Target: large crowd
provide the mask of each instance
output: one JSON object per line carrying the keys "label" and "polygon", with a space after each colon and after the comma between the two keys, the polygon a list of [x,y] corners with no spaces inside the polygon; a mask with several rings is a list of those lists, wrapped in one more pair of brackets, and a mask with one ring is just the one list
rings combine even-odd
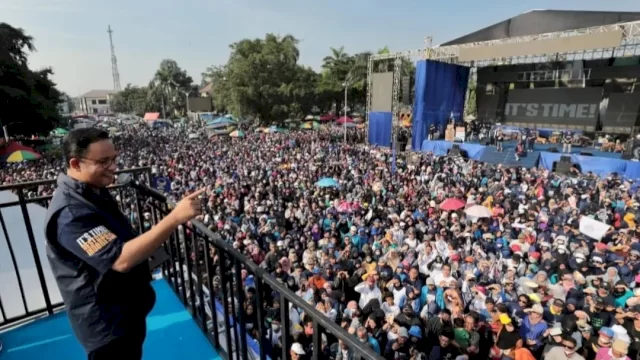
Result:
{"label": "large crowd", "polygon": [[[463,159],[420,154],[392,154],[389,150],[365,145],[363,131],[351,129],[348,141],[343,143],[340,130],[294,132],[283,134],[246,133],[246,138],[188,139],[189,129],[151,130],[143,126],[124,127],[114,139],[120,151],[119,168],[150,166],[154,176],[170,178],[169,198],[178,199],[201,187],[206,187],[206,210],[200,220],[269,272],[315,308],[386,359],[606,360],[639,359],[640,337],[640,231],[635,224],[640,201],[637,184],[614,174],[603,178],[590,174],[558,175],[542,169],[507,168]],[[266,304],[256,304],[255,289],[250,277],[245,277],[246,300],[242,307],[250,334],[273,359],[280,359],[282,327],[290,327],[290,359],[308,359],[315,350],[332,359],[351,360],[355,354],[346,344],[329,336],[322,336],[322,349],[312,349],[313,320],[293,307],[288,325],[281,322],[277,293],[262,294]],[[40,161],[6,165],[0,172],[0,180],[9,183],[55,177],[63,167],[60,159],[46,157]],[[594,239],[579,230],[584,216],[611,226],[601,238]],[[320,187],[315,184],[322,178],[334,178],[339,186]],[[473,217],[467,209],[482,205],[488,213]],[[53,189],[41,185],[31,196],[48,195]],[[266,318],[257,319],[257,307],[266,308]],[[263,322],[268,332],[259,334],[258,322]]]}

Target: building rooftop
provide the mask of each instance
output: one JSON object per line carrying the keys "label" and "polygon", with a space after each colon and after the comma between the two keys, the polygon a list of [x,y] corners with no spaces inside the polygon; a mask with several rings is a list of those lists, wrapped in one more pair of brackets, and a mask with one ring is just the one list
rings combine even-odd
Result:
{"label": "building rooftop", "polygon": [[79,96],[79,98],[105,98],[109,96],[117,93],[117,91],[113,90],[92,90],[88,92]]}

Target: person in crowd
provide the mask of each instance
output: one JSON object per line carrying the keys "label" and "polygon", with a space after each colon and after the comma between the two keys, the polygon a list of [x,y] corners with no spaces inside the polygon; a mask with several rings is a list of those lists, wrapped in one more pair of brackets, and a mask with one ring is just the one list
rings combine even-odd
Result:
{"label": "person in crowd", "polygon": [[[223,303],[221,287],[228,286],[227,296],[236,301],[243,290],[246,302],[229,302],[230,314],[243,314],[249,335],[276,359],[285,351],[292,359],[309,359],[314,352],[326,358],[358,359],[356,345],[388,359],[578,359],[637,359],[640,348],[640,236],[640,185],[622,174],[556,174],[541,168],[507,167],[425,153],[404,153],[365,144],[366,131],[349,127],[345,144],[343,128],[268,134],[247,127],[245,139],[217,136],[214,141],[189,141],[187,135],[204,124],[195,122],[183,128],[151,129],[144,125],[106,124],[119,128],[112,140],[118,152],[113,164],[118,168],[149,167],[152,185],[173,201],[204,187],[198,220],[310,306],[304,309],[283,301],[284,295],[257,281],[247,267],[241,269],[240,284],[220,272],[224,256],[212,248],[202,263],[191,263],[193,270],[206,275],[211,268],[214,300]],[[37,161],[5,165],[0,171],[3,184],[54,178],[64,164],[57,156],[45,156]],[[152,229],[153,208],[143,201],[141,210],[131,193],[114,193],[126,219],[137,229]],[[320,317],[341,326],[355,341],[346,342],[321,331],[319,349],[314,349],[314,320]],[[52,196],[54,185],[37,185],[24,191],[29,198]],[[204,256],[189,246],[185,247],[192,259]],[[599,232],[582,225],[587,221],[603,229]],[[505,136],[498,131],[496,141],[501,147]],[[332,186],[319,181],[328,178]]]}

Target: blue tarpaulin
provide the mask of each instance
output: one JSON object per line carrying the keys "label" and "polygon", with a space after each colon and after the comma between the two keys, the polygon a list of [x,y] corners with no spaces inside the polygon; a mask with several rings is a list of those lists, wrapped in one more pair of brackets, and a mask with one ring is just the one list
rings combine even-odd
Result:
{"label": "blue tarpaulin", "polygon": [[388,147],[391,145],[392,131],[392,112],[369,112],[368,139],[369,143],[375,145],[383,147]]}
{"label": "blue tarpaulin", "polygon": [[[445,156],[452,147],[453,143],[446,141],[437,141],[424,140],[421,147],[421,151],[426,152],[431,152],[435,155],[440,156]],[[469,158],[476,161],[480,160],[485,150],[486,146],[478,144],[464,143],[460,143],[460,148],[465,151],[466,151]]]}
{"label": "blue tarpaulin", "polygon": [[412,149],[416,151],[420,150],[424,141],[427,137],[430,126],[434,124],[443,132],[452,114],[459,119],[463,115],[465,97],[469,78],[469,68],[463,66],[429,60],[420,60],[416,66],[416,82],[415,87],[416,91],[413,112],[412,139]]}
{"label": "blue tarpaulin", "polygon": [[[599,176],[606,176],[614,172],[616,172],[621,175],[625,175],[626,174],[629,161],[625,160],[599,157],[585,156],[574,154],[571,155],[571,162],[580,166],[581,172],[584,173],[591,172]],[[562,156],[568,154],[545,152],[540,152],[540,166],[552,171],[554,162],[558,162]]]}
{"label": "blue tarpaulin", "polygon": [[640,179],[640,162],[636,161],[627,161],[625,170],[624,175],[625,178],[635,180]]}

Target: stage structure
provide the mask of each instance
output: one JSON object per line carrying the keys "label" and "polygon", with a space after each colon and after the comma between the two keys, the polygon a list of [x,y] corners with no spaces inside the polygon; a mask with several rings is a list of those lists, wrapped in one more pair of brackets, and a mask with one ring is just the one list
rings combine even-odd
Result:
{"label": "stage structure", "polygon": [[[373,55],[369,58],[367,88],[367,118],[371,109],[373,80],[372,73],[377,62],[394,59],[394,69],[391,105],[393,129],[392,137],[396,140],[400,112],[404,110],[400,102],[400,92],[401,82],[400,65],[404,59],[418,58],[456,64],[470,67],[469,82],[476,82],[479,67],[545,63],[559,59],[568,62],[572,61],[640,57],[640,13],[589,12],[575,11],[531,11],[449,42],[439,46],[432,47],[430,37],[425,40],[425,48],[393,53]],[[530,79],[587,81],[591,75],[588,68],[578,71],[531,71],[518,75],[525,80]],[[531,35],[521,34],[536,26],[557,31]],[[561,21],[568,16],[573,21]],[[587,107],[585,111],[591,113],[591,107]],[[568,27],[579,25],[576,30]]]}

